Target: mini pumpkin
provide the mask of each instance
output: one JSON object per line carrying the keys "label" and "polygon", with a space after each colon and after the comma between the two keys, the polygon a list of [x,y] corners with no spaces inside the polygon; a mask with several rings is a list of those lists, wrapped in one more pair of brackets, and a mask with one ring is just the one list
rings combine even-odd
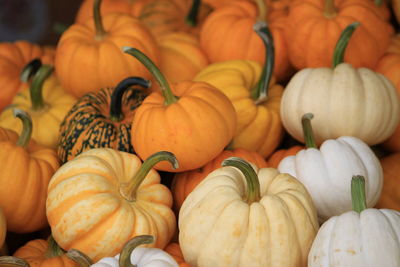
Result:
{"label": "mini pumpkin", "polygon": [[304,147],[299,145],[295,145],[297,146],[293,146],[287,149],[280,149],[274,152],[267,160],[269,167],[276,168],[277,168],[281,160],[286,157],[293,155],[296,155],[300,150],[304,149]]}
{"label": "mini pumpkin", "polygon": [[46,213],[53,237],[63,250],[77,249],[96,262],[102,258],[116,255],[121,249],[125,242],[138,235],[153,235],[156,240],[149,246],[163,248],[169,243],[176,227],[176,220],[172,208],[172,195],[168,188],[160,183],[160,176],[152,167],[161,160],[169,160],[176,168],[178,163],[172,153],[162,152],[156,153],[142,162],[136,155],[107,148],[99,148],[86,151],[64,164],[53,176],[48,187],[48,195],[46,203]]}
{"label": "mini pumpkin", "polygon": [[135,110],[147,95],[142,89],[132,88],[134,86],[140,86],[147,89],[150,85],[149,81],[136,77],[130,77],[123,80],[114,88],[104,88],[97,92],[89,93],[79,99],[67,114],[62,122],[60,126],[60,135],[58,145],[58,154],[62,162],[69,161],[84,151],[94,148],[107,147],[131,153],[135,153],[131,141],[131,126]]}
{"label": "mini pumpkin", "polygon": [[5,219],[4,213],[1,207],[0,208],[0,251],[3,251],[3,245],[5,244],[5,240],[7,232],[6,217]]}
{"label": "mini pumpkin", "polygon": [[378,208],[391,209],[396,210],[400,210],[400,188],[399,184],[400,178],[400,152],[396,152],[384,157],[380,161],[382,166],[384,178],[383,183],[383,187],[381,196],[376,206]]}

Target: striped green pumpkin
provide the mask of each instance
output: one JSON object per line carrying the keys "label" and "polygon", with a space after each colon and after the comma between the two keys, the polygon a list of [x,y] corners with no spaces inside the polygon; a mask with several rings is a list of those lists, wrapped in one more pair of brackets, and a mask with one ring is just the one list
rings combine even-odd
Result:
{"label": "striped green pumpkin", "polygon": [[131,126],[135,109],[139,106],[147,95],[146,91],[142,89],[138,89],[137,86],[148,88],[151,83],[141,78],[131,77],[121,81],[115,88],[108,88],[102,89],[97,92],[87,94],[79,99],[67,114],[60,126],[60,134],[58,148],[58,154],[63,163],[67,162],[86,150],[97,148],[110,148],[131,153],[135,153],[131,141]]}

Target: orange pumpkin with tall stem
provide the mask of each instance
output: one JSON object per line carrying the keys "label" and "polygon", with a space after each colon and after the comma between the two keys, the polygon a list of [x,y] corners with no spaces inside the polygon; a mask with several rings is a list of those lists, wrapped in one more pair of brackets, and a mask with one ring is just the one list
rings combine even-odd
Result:
{"label": "orange pumpkin with tall stem", "polygon": [[124,47],[124,51],[140,60],[153,74],[159,85],[161,90],[151,93],[137,109],[133,120],[131,138],[135,152],[142,158],[146,158],[157,151],[165,150],[173,153],[177,158],[180,164],[179,169],[173,170],[166,164],[162,162],[154,166],[158,170],[180,172],[199,168],[218,155],[229,143],[233,138],[236,126],[236,116],[234,108],[230,100],[221,92],[212,85],[202,82],[187,81],[175,83],[170,85],[155,64],[142,52],[134,48]]}

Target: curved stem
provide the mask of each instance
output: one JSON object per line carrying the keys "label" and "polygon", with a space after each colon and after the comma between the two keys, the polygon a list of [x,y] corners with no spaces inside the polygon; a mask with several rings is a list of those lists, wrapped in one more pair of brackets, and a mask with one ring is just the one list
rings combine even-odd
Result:
{"label": "curved stem", "polygon": [[249,163],[242,159],[238,157],[231,157],[224,160],[221,165],[224,166],[232,166],[237,168],[242,172],[245,177],[247,185],[247,191],[245,195],[245,201],[250,204],[254,202],[258,201],[261,199],[260,192],[260,187],[259,180],[257,174],[253,168]]}
{"label": "curved stem", "polygon": [[30,90],[30,94],[32,109],[35,110],[40,110],[44,108],[45,107],[45,103],[43,98],[42,91],[43,85],[46,79],[50,76],[54,69],[53,66],[49,65],[42,65],[38,71],[33,78],[32,85],[31,83]]}
{"label": "curved stem", "polygon": [[93,263],[91,259],[87,256],[78,250],[74,249],[69,249],[65,254],[67,257],[77,263],[81,267],[88,267],[92,265]]}
{"label": "curved stem", "polygon": [[260,79],[257,85],[252,89],[251,94],[252,98],[255,99],[255,103],[259,104],[266,101],[268,98],[268,89],[273,72],[274,66],[275,53],[273,39],[272,35],[266,23],[261,21],[255,23],[253,28],[260,37],[264,43],[266,48],[265,59],[265,65],[262,72]]}
{"label": "curved stem", "polygon": [[155,153],[147,158],[142,164],[140,168],[133,178],[127,183],[120,185],[120,193],[126,200],[131,201],[135,201],[136,192],[142,182],[145,178],[149,172],[158,162],[163,161],[169,161],[174,169],[177,169],[179,166],[178,162],[174,154],[170,152],[165,151],[161,151]]}
{"label": "curved stem", "polygon": [[351,182],[351,189],[352,205],[352,209],[357,212],[360,213],[367,208],[366,200],[365,185],[365,179],[363,176],[357,175],[358,176],[353,176]]}
{"label": "curved stem", "polygon": [[3,266],[15,266],[26,267],[30,267],[30,265],[24,259],[16,257],[10,256],[1,256],[0,259],[0,267]]}
{"label": "curved stem", "polygon": [[104,36],[106,33],[106,32],[103,25],[100,9],[102,0],[94,0],[93,11],[93,15],[95,26],[95,39],[97,40],[101,40]]}
{"label": "curved stem", "polygon": [[193,2],[188,14],[185,20],[188,25],[193,27],[196,26],[197,22],[197,18],[199,11],[201,3],[201,0],[195,0],[191,1]]}
{"label": "curved stem", "polygon": [[45,254],[45,257],[48,258],[52,258],[56,257],[61,256],[66,252],[57,244],[52,235],[50,235],[47,241],[48,243],[48,248]]}
{"label": "curved stem", "polygon": [[28,145],[30,141],[32,133],[32,120],[30,116],[26,111],[17,108],[13,108],[13,113],[14,117],[18,117],[22,122],[22,131],[17,141],[17,145],[26,148]]}
{"label": "curved stem", "polygon": [[150,235],[140,235],[142,236],[137,236],[127,242],[124,246],[120,254],[119,261],[119,266],[130,267],[136,266],[131,263],[130,258],[132,253],[134,249],[140,245],[146,244],[150,244],[154,242],[154,237]]}
{"label": "curved stem", "polygon": [[302,116],[302,125],[304,138],[306,146],[306,148],[317,148],[317,145],[316,145],[314,136],[311,123],[311,119],[315,116],[311,113],[307,113]]}
{"label": "curved stem", "polygon": [[334,4],[334,0],[325,0],[324,5],[324,13],[323,13],[325,17],[330,18],[335,17],[336,15],[336,9]]}
{"label": "curved stem", "polygon": [[124,117],[124,115],[122,112],[122,99],[123,95],[126,91],[126,90],[132,86],[138,85],[144,88],[148,88],[151,86],[151,82],[142,78],[138,77],[130,77],[121,81],[114,90],[111,96],[110,105],[110,119],[113,121],[117,122],[121,121]]}
{"label": "curved stem", "polygon": [[355,30],[360,24],[359,22],[353,22],[345,28],[341,34],[337,43],[336,44],[334,51],[332,65],[334,69],[338,64],[339,64],[343,63],[345,51],[350,39],[352,35]]}
{"label": "curved stem", "polygon": [[264,0],[254,0],[258,8],[258,12],[257,21],[261,21],[265,22],[266,20],[267,12],[267,8]]}
{"label": "curved stem", "polygon": [[156,80],[159,84],[163,94],[165,101],[164,105],[168,105],[172,104],[178,100],[178,98],[177,97],[173,95],[172,91],[167,81],[164,76],[156,65],[143,53],[137,49],[136,48],[126,47],[126,46],[122,48],[124,52],[133,56],[139,60],[152,74]]}
{"label": "curved stem", "polygon": [[30,78],[34,75],[35,75],[42,65],[41,59],[37,58],[31,61],[26,65],[25,66],[21,72],[20,76],[20,80],[23,82],[28,82]]}

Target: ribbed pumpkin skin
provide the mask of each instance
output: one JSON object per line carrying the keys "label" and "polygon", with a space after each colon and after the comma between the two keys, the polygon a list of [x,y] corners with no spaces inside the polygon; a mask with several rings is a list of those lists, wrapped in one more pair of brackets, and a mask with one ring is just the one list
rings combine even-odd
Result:
{"label": "ribbed pumpkin skin", "polygon": [[94,148],[110,148],[131,153],[135,153],[131,142],[131,126],[135,110],[141,103],[146,95],[143,90],[136,89],[132,89],[125,93],[122,99],[122,112],[125,118],[119,122],[112,121],[110,117],[110,102],[113,88],[107,88],[95,93],[90,93],[84,96],[73,106],[64,119],[60,126],[60,136],[58,150],[58,154],[63,163],[74,158],[79,154],[87,150]]}
{"label": "ribbed pumpkin skin", "polygon": [[70,259],[65,255],[49,258],[46,257],[46,253],[49,245],[46,240],[39,239],[35,239],[30,241],[16,251],[13,256],[21,258],[27,261],[30,265],[30,267],[79,267],[79,264]]}
{"label": "ribbed pumpkin skin", "polygon": [[47,186],[51,177],[60,166],[59,159],[54,151],[39,145],[32,140],[26,149],[16,145],[18,138],[18,134],[11,130],[0,128],[0,184],[0,203],[7,221],[7,230],[12,232],[21,233],[28,233],[42,229],[48,225],[45,210],[45,205],[47,194]]}
{"label": "ribbed pumpkin skin", "polygon": [[102,40],[96,40],[95,28],[93,19],[85,22],[85,24],[74,24],[67,29],[62,35],[57,47],[56,54],[55,67],[62,86],[70,93],[78,97],[85,95],[86,93],[98,91],[101,88],[112,87],[124,78],[131,76],[138,76],[146,79],[150,79],[151,75],[141,63],[121,51],[122,46],[130,46],[135,47],[143,52],[157,64],[159,61],[159,50],[155,39],[148,29],[137,19],[125,14],[113,13],[103,16],[103,22],[104,28],[107,33]]}
{"label": "ribbed pumpkin skin", "polygon": [[169,244],[165,247],[164,251],[170,254],[175,260],[179,265],[179,267],[190,267],[190,265],[189,264],[185,262],[181,249],[178,243],[174,243],[174,242]]}
{"label": "ribbed pumpkin skin", "polygon": [[392,26],[385,19],[381,17],[379,9],[375,6],[374,1],[356,0],[335,0],[336,15],[329,17],[324,16],[324,0],[305,0],[303,1],[296,1],[291,5],[286,30],[286,35],[289,48],[289,54],[290,60],[294,67],[298,69],[320,67],[330,67],[332,63],[333,51],[339,36],[346,26],[356,21],[360,22],[361,24],[351,37],[344,58],[344,62],[351,64],[355,68],[363,67],[372,68],[376,65],[378,59],[382,56],[390,42],[390,38],[394,31]]}
{"label": "ribbed pumpkin skin", "polygon": [[382,167],[384,176],[384,180],[382,192],[381,196],[376,206],[377,208],[388,209],[400,210],[400,153],[398,152],[385,157],[380,160]]}
{"label": "ribbed pumpkin skin", "polygon": [[54,49],[49,47],[41,47],[26,41],[16,41],[18,42],[11,43],[5,42],[0,44],[0,112],[6,106],[11,103],[14,96],[19,92],[28,87],[26,83],[23,83],[20,79],[21,72],[25,65],[35,58],[40,58],[43,64],[52,64],[54,60]]}
{"label": "ribbed pumpkin skin", "polygon": [[288,149],[281,149],[276,151],[269,157],[268,162],[267,160],[269,166],[273,168],[277,168],[279,164],[282,159],[288,156],[296,155],[296,153],[305,148],[301,146],[294,146]]}
{"label": "ribbed pumpkin skin", "polygon": [[186,172],[177,173],[174,177],[171,190],[173,194],[174,202],[174,209],[176,213],[179,213],[179,210],[187,196],[191,193],[200,182],[205,179],[207,175],[216,169],[220,168],[223,160],[230,157],[239,157],[249,162],[255,164],[259,168],[263,168],[268,167],[268,165],[264,158],[257,152],[249,151],[241,148],[237,148],[233,150],[225,150],[221,152],[218,156],[208,163],[201,168],[194,170]]}
{"label": "ribbed pumpkin skin", "polygon": [[125,242],[138,235],[143,235],[147,234],[155,236],[155,242],[147,246],[151,247],[164,248],[169,242],[176,228],[176,220],[172,208],[172,195],[168,188],[160,183],[161,177],[153,168],[147,175],[136,192],[135,201],[127,201],[120,192],[120,185],[126,183],[132,179],[138,171],[142,163],[136,155],[107,148],[100,148],[86,151],[62,166],[53,176],[48,187],[48,195],[46,203],[46,212],[53,238],[62,249],[67,250],[73,248],[78,249],[89,257],[95,262],[107,256],[115,256],[122,248]]}

